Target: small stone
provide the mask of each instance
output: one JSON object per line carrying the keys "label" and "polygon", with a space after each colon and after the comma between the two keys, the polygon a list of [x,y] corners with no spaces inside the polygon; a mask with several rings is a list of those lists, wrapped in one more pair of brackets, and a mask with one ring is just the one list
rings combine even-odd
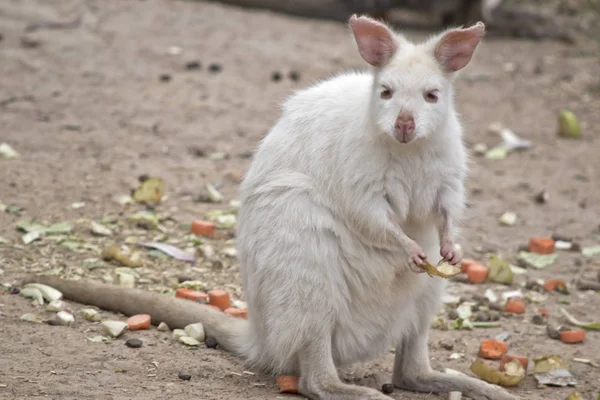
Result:
{"label": "small stone", "polygon": [[499,321],[500,317],[500,316],[499,312],[495,311],[489,311],[490,321]]}
{"label": "small stone", "polygon": [[486,322],[490,321],[490,316],[489,312],[485,311],[478,311],[475,316],[475,321],[480,322]]}
{"label": "small stone", "polygon": [[57,319],[51,319],[46,321],[45,321],[47,325],[52,326],[59,326],[64,325]]}
{"label": "small stone", "polygon": [[449,351],[453,350],[453,346],[454,347],[452,343],[448,343],[443,341],[440,341],[439,344],[441,347]]}
{"label": "small stone", "polygon": [[215,348],[219,345],[218,344],[215,338],[211,337],[207,337],[205,340],[205,344],[207,348]]}
{"label": "small stone", "polygon": [[550,324],[549,323],[546,327],[546,331],[549,338],[550,337],[552,339],[559,340],[560,338],[560,330],[556,327]]}
{"label": "small stone", "polygon": [[540,191],[535,197],[535,201],[540,204],[544,204],[548,202],[549,198],[549,193],[545,190]]}
{"label": "small stone", "polygon": [[126,346],[132,348],[139,348],[141,347],[143,343],[142,340],[135,338],[130,338],[132,339],[128,339],[125,343]]}
{"label": "small stone", "polygon": [[159,76],[159,80],[162,82],[167,82],[171,81],[172,78],[171,75],[167,74],[162,74]]}
{"label": "small stone", "polygon": [[390,394],[394,392],[394,385],[389,383],[387,384],[382,385],[382,387],[381,391],[385,394]]}
{"label": "small stone", "polygon": [[458,319],[459,316],[457,311],[455,310],[457,309],[452,309],[448,311],[447,315],[449,320],[454,320]]}
{"label": "small stone", "polygon": [[300,80],[300,76],[299,72],[293,70],[289,72],[289,79],[296,82]]}
{"label": "small stone", "polygon": [[187,63],[186,62],[185,69],[188,70],[197,70],[201,69],[201,63],[197,61],[191,61]]}
{"label": "small stone", "polygon": [[277,72],[273,72],[271,76],[271,80],[277,82],[281,80],[282,78],[282,76],[280,72],[276,71]]}
{"label": "small stone", "polygon": [[213,73],[218,73],[222,71],[222,67],[220,64],[216,63],[213,63],[209,65],[209,71]]}
{"label": "small stone", "polygon": [[534,315],[533,315],[531,320],[533,324],[538,325],[543,325],[545,322],[545,317],[541,314],[536,314]]}
{"label": "small stone", "polygon": [[185,381],[190,381],[191,379],[191,375],[187,374],[185,374],[179,373],[178,376],[179,379]]}

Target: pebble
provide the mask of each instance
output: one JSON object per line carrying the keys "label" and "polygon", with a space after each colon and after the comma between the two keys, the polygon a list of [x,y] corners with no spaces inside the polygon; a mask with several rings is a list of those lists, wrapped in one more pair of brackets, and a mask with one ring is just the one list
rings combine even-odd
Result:
{"label": "pebble", "polygon": [[271,80],[277,82],[281,80],[282,78],[282,77],[281,73],[276,71],[277,72],[273,72],[271,76]]}
{"label": "pebble", "polygon": [[201,63],[197,61],[191,61],[187,63],[186,64],[185,66],[186,70],[199,70],[201,67]]}
{"label": "pebble", "polygon": [[458,312],[454,309],[452,309],[448,311],[447,315],[450,320],[454,320],[458,319]]}
{"label": "pebble", "polygon": [[387,384],[382,385],[382,387],[381,391],[385,394],[390,394],[394,392],[394,385],[389,383]]}
{"label": "pebble", "polygon": [[190,381],[191,379],[191,375],[187,374],[185,374],[179,373],[178,376],[179,379],[185,381]]}
{"label": "pebble", "polygon": [[441,347],[445,349],[450,351],[453,350],[453,346],[454,347],[452,343],[448,343],[443,341],[440,341],[439,344]]}
{"label": "pebble", "polygon": [[159,76],[159,80],[162,82],[167,82],[171,81],[172,78],[171,75],[167,74],[162,74]]}
{"label": "pebble", "polygon": [[500,317],[500,316],[499,312],[495,311],[489,311],[490,321],[499,321]]}
{"label": "pebble", "polygon": [[536,325],[542,325],[545,323],[545,319],[543,315],[539,314],[536,314],[532,316],[532,323]]}
{"label": "pebble", "polygon": [[130,338],[132,339],[128,339],[125,343],[126,346],[132,348],[139,348],[141,347],[143,343],[142,340],[135,338]]}
{"label": "pebble", "polygon": [[218,344],[215,338],[211,337],[207,337],[205,340],[205,344],[207,348],[215,348],[219,345]]}
{"label": "pebble", "polygon": [[293,70],[289,72],[289,77],[291,80],[296,82],[300,80],[300,76],[299,72]]}
{"label": "pebble", "polygon": [[218,73],[222,71],[222,67],[220,64],[216,63],[213,63],[209,65],[209,71],[213,73]]}
{"label": "pebble", "polygon": [[490,313],[485,311],[478,311],[475,316],[475,321],[480,322],[486,322],[490,321],[491,317],[490,318]]}

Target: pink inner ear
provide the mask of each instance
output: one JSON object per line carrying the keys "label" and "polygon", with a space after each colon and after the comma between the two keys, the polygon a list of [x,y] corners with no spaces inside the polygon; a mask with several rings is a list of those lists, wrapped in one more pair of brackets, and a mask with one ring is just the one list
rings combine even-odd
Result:
{"label": "pink inner ear", "polygon": [[359,53],[366,62],[376,67],[380,67],[386,64],[391,58],[396,50],[396,44],[394,40],[392,32],[383,24],[371,19],[364,17],[357,18],[354,14],[349,21],[350,26],[353,31],[358,47]]}
{"label": "pink inner ear", "polygon": [[435,58],[448,70],[453,71],[457,71],[465,67],[469,62],[481,38],[485,32],[485,25],[481,22],[479,22],[472,27],[465,29],[458,29],[447,32],[438,43],[435,48]]}

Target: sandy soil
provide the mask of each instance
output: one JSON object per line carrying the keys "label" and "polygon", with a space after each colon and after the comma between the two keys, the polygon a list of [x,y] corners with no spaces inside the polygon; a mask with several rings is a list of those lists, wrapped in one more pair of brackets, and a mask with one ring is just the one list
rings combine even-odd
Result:
{"label": "sandy soil", "polygon": [[[97,280],[113,271],[114,265],[100,262],[95,249],[70,249],[49,237],[24,246],[15,223],[36,218],[50,222],[71,221],[80,240],[100,246],[132,236],[148,240],[160,234],[139,229],[122,222],[110,240],[90,235],[89,220],[111,216],[121,222],[143,206],[121,206],[113,197],[129,193],[143,174],[165,178],[168,197],[156,210],[171,217],[162,224],[170,237],[183,243],[187,224],[209,209],[227,206],[193,201],[207,182],[217,183],[227,202],[234,199],[237,182],[249,164],[252,150],[278,116],[280,102],[294,90],[348,68],[363,68],[345,25],[196,2],[154,0],[138,1],[60,1],[6,0],[0,6],[0,142],[10,143],[22,156],[15,160],[0,160],[0,203],[22,207],[21,213],[0,212],[0,235],[9,240],[0,246],[0,281],[15,285],[26,273],[53,270],[68,276],[88,276]],[[470,208],[462,245],[467,256],[485,261],[485,252],[497,252],[513,263],[519,248],[533,236],[566,235],[585,246],[597,244],[600,219],[599,96],[600,57],[595,42],[572,44],[489,38],[458,84],[458,106],[465,124],[467,143],[495,145],[500,139],[486,129],[492,122],[501,122],[533,143],[533,148],[496,161],[474,156],[469,181]],[[18,318],[27,311],[50,317],[21,296],[0,294],[0,398],[105,399],[162,399],[185,398],[218,399],[283,399],[271,379],[245,372],[241,362],[219,349],[188,349],[157,330],[127,333],[124,338],[139,337],[145,342],[141,349],[126,348],[122,338],[110,343],[93,343],[85,339],[100,333],[99,325],[80,320],[71,328],[21,322]],[[569,361],[584,399],[595,399],[600,389],[600,369],[571,360],[577,357],[599,360],[600,334],[590,331],[584,344],[568,345],[548,338],[543,327],[529,322],[538,305],[530,304],[524,316],[502,317],[502,328],[467,331],[431,331],[431,362],[436,369],[448,367],[468,373],[480,340],[508,331],[511,351],[533,357],[555,353]],[[148,255],[139,286],[157,290],[182,276],[206,282],[207,287],[226,287],[242,299],[236,260],[193,268],[184,262]],[[576,252],[560,252],[559,260],[548,269],[527,271],[527,279],[561,278],[570,283],[579,276],[594,280],[599,260],[586,259]],[[561,305],[583,320],[600,319],[598,293],[575,291],[567,297],[550,292],[543,304],[556,319]],[[389,380],[393,354],[343,372],[346,380],[375,387]],[[582,121],[583,137],[578,140],[561,139],[556,136],[556,115],[563,106],[574,110]],[[571,388],[538,388],[530,375],[514,392],[528,399],[565,399]],[[78,27],[24,31],[25,26],[42,21],[68,21],[82,11],[83,17]],[[450,292],[468,297],[491,287],[498,293],[511,289],[495,284],[473,285],[454,283]],[[514,227],[501,227],[496,220],[505,210],[519,214]],[[395,399],[434,399],[435,395],[395,391]],[[542,188],[549,192],[549,203],[541,205],[532,200]],[[227,159],[214,161],[208,154],[225,151]],[[199,61],[201,69],[185,69],[190,61]],[[464,359],[448,360],[451,353],[465,353]],[[191,381],[178,380],[178,373],[191,374]],[[425,32],[407,32],[412,38],[424,38]],[[443,348],[439,342],[454,344],[452,352]],[[272,73],[279,71],[283,79],[272,81]],[[213,241],[216,249],[228,245],[223,241]],[[299,80],[289,79],[290,70],[299,74]],[[85,202],[84,208],[71,208],[74,202]],[[104,318],[123,318],[103,311]],[[559,298],[566,298],[570,304],[559,304]],[[83,306],[71,303],[73,311]]]}

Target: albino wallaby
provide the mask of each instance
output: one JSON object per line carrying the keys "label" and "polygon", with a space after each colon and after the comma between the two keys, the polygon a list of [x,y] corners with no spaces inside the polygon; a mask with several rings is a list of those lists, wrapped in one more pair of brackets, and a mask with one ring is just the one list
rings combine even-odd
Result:
{"label": "albino wallaby", "polygon": [[295,94],[285,104],[282,116],[261,143],[240,188],[240,205],[237,243],[249,320],[236,319],[200,304],[146,292],[81,281],[64,281],[47,277],[30,278],[62,289],[66,298],[129,314],[144,312],[151,315],[154,323],[165,322],[173,328],[200,321],[221,346],[240,355],[253,366],[268,373],[300,376],[300,392],[311,399],[336,400],[390,399],[375,389],[342,383],[335,368],[381,356],[393,346],[397,349],[392,380],[396,387],[414,391],[443,393],[456,390],[475,400],[515,400],[514,396],[501,388],[471,377],[444,374],[431,369],[428,356],[428,330],[433,317],[439,311],[446,280],[417,273],[424,258],[435,261],[441,257],[454,264],[461,261],[453,246],[456,225],[461,216],[465,200],[466,154],[462,140],[462,130],[453,103],[453,81],[456,73],[468,64],[486,28],[481,22],[464,29],[451,29],[417,45],[371,18],[352,16],[349,21],[361,57],[373,68],[370,72],[342,74]]}

